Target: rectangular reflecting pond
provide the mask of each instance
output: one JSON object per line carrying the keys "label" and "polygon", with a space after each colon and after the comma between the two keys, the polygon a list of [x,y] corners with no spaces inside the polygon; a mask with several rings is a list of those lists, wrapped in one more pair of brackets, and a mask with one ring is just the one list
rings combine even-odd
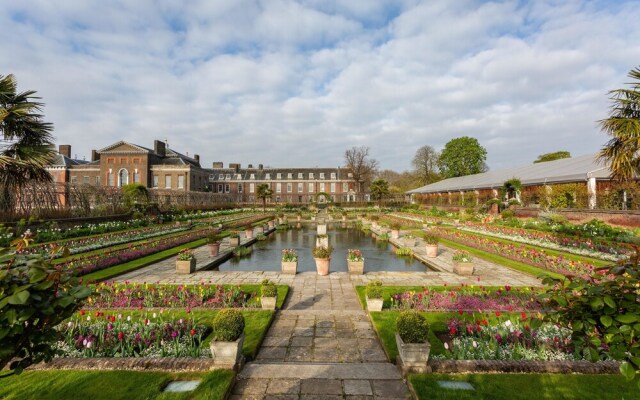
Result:
{"label": "rectangular reflecting pond", "polygon": [[[328,225],[327,230],[330,244],[334,249],[331,259],[331,272],[347,271],[346,255],[348,249],[360,249],[365,257],[365,272],[380,271],[390,271],[423,272],[429,270],[428,266],[413,257],[399,257],[394,254],[394,246],[387,242],[376,241],[371,234],[354,227],[338,223]],[[316,226],[312,224],[294,224],[291,229],[284,231],[277,231],[268,236],[268,240],[256,242],[252,247],[252,252],[250,256],[239,258],[233,257],[217,267],[222,271],[281,271],[281,255],[283,249],[295,249],[298,254],[298,272],[315,271],[315,264],[312,254],[316,239]]]}

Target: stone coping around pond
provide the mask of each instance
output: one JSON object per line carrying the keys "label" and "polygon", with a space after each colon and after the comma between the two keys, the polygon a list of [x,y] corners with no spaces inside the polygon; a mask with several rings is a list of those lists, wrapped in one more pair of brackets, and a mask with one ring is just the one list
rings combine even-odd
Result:
{"label": "stone coping around pond", "polygon": [[45,363],[40,363],[29,367],[28,370],[121,370],[144,371],[163,371],[186,372],[199,372],[210,371],[216,369],[234,369],[234,365],[224,365],[214,362],[214,359],[210,358],[170,357],[149,358],[137,357],[111,358],[101,357],[99,358],[57,358]]}
{"label": "stone coping around pond", "polygon": [[620,363],[616,361],[610,361],[592,362],[584,360],[572,361],[543,361],[521,360],[450,360],[432,359],[427,363],[434,373],[555,373],[568,374],[572,373],[593,374],[615,374],[619,373],[619,367]]}

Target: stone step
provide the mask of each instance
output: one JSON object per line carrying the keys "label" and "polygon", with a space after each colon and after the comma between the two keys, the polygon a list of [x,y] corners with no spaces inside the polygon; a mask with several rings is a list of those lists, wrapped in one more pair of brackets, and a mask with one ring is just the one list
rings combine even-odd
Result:
{"label": "stone step", "polygon": [[394,365],[389,363],[370,363],[350,364],[328,363],[250,363],[245,365],[244,369],[238,374],[238,379],[285,379],[289,378],[302,379],[354,379],[381,380],[402,379],[402,375]]}
{"label": "stone step", "polygon": [[345,310],[327,309],[323,310],[315,309],[300,310],[290,309],[284,309],[279,311],[278,310],[278,315],[287,316],[297,315],[314,316],[343,316],[364,315],[368,314],[363,310]]}

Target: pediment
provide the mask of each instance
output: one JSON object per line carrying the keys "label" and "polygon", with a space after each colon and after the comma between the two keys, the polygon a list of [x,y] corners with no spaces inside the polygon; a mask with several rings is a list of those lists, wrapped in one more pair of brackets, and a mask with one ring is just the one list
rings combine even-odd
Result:
{"label": "pediment", "polygon": [[131,154],[131,153],[146,154],[151,151],[140,146],[122,141],[120,141],[104,148],[99,150],[98,153],[103,154],[115,153],[124,154],[122,153]]}

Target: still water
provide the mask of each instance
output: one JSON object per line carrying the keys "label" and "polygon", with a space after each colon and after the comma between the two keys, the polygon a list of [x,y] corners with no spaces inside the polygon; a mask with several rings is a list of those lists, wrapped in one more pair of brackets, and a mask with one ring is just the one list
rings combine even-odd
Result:
{"label": "still water", "polygon": [[[295,249],[298,254],[298,272],[309,271],[315,271],[315,264],[312,253],[317,235],[315,225],[309,224],[302,224],[289,230],[271,233],[266,241],[260,241],[253,245],[252,255],[241,258],[232,258],[219,266],[220,271],[281,271],[281,254],[283,249]],[[328,224],[328,231],[329,243],[334,249],[331,259],[330,271],[347,271],[346,255],[348,249],[360,249],[365,257],[365,272],[376,271],[427,271],[428,267],[416,259],[409,257],[399,257],[394,254],[394,246],[386,242],[380,242],[373,239],[370,233],[366,233],[359,229],[338,224]]]}

